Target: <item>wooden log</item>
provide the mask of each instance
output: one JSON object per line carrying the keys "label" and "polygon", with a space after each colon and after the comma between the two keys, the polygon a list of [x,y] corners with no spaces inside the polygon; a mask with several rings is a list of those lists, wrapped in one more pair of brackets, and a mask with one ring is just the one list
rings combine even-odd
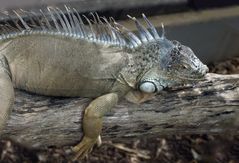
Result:
{"label": "wooden log", "polygon": [[[229,75],[207,74],[206,79],[193,86],[183,86],[165,91],[158,95],[152,100],[139,105],[133,104],[122,100],[113,110],[113,111],[105,116],[102,136],[104,140],[111,139],[119,139],[132,137],[161,135],[170,134],[208,133],[212,134],[217,133],[228,133],[239,134],[239,74]],[[76,144],[80,139],[82,135],[81,124],[82,114],[85,107],[90,101],[90,99],[82,98],[59,98],[39,96],[16,90],[16,96],[15,105],[13,111],[6,127],[3,132],[3,136],[33,147],[59,146]]]}

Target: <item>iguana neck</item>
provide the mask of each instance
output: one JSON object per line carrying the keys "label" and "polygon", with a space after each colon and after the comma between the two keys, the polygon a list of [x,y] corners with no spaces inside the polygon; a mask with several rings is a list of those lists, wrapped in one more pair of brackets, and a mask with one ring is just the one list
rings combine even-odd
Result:
{"label": "iguana neck", "polygon": [[146,64],[147,62],[145,57],[141,57],[143,56],[135,50],[131,50],[125,49],[124,51],[127,56],[128,60],[128,64],[122,69],[119,75],[119,80],[126,83],[128,86],[134,89],[135,89],[140,77],[141,76],[149,69],[150,69],[151,66]]}

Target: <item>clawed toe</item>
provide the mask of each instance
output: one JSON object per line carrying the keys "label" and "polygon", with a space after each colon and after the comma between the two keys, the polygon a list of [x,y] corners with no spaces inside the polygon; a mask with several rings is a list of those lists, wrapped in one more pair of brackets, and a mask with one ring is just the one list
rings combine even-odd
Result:
{"label": "clawed toe", "polygon": [[72,149],[76,154],[74,158],[73,157],[73,161],[80,160],[80,159],[84,159],[87,155],[87,154],[91,152],[94,145],[97,141],[97,139],[93,139],[85,137],[84,137],[82,141],[79,144],[72,148]]}

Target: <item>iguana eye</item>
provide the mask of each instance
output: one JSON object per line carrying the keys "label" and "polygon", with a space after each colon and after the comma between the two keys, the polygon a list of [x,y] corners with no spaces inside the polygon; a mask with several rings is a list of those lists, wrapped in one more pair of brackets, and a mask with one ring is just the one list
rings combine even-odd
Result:
{"label": "iguana eye", "polygon": [[188,65],[182,65],[181,67],[184,69],[188,69]]}
{"label": "iguana eye", "polygon": [[139,90],[146,93],[153,93],[157,92],[157,88],[156,85],[152,82],[147,81],[142,83],[139,85]]}

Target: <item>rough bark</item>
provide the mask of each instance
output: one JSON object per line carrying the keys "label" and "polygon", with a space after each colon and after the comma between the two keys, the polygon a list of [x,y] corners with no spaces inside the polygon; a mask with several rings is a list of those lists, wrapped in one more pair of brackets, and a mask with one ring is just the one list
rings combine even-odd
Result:
{"label": "rough bark", "polygon": [[[165,91],[158,95],[152,100],[139,105],[133,104],[122,100],[113,110],[113,111],[105,116],[102,136],[104,140],[115,138],[119,139],[133,137],[172,134],[205,133],[228,133],[239,134],[239,74],[233,75],[226,75],[208,74],[205,80],[200,82],[193,87],[189,86],[180,87]],[[82,135],[81,124],[82,115],[84,108],[90,101],[90,99],[82,98],[59,98],[47,97],[29,94],[21,91],[16,90],[15,106],[4,132],[3,136],[13,139],[24,144],[36,147],[71,145],[77,143],[80,139]]]}

